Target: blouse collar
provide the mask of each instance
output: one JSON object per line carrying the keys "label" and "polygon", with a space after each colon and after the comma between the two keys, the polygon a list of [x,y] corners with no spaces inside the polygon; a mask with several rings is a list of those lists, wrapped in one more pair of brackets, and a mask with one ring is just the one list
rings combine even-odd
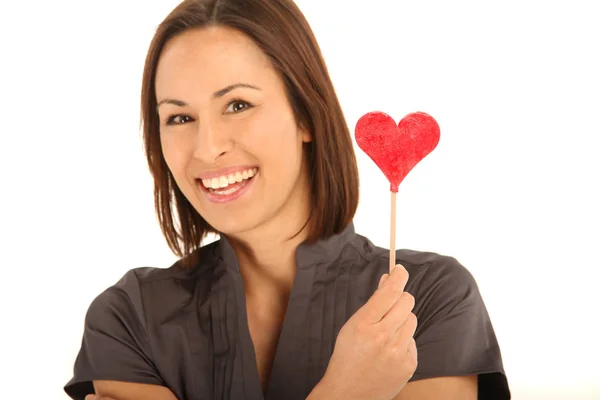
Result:
{"label": "blouse collar", "polygon": [[[303,242],[296,248],[296,261],[299,269],[304,269],[319,265],[332,263],[338,259],[343,249],[355,234],[354,226],[351,222],[342,232],[324,239],[321,239],[314,243]],[[239,265],[237,257],[229,239],[222,234],[219,241],[219,257],[223,260],[227,267],[232,268],[239,273]]]}

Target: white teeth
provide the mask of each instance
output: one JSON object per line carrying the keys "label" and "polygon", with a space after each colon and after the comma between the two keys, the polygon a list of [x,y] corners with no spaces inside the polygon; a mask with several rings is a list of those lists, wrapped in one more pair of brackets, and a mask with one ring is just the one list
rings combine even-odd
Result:
{"label": "white teeth", "polygon": [[240,189],[238,188],[231,188],[222,190],[214,191],[212,192],[221,195],[227,195],[232,193]]}
{"label": "white teeth", "polygon": [[[257,174],[258,168],[254,168],[248,170],[235,172],[226,176],[215,177],[202,180],[203,185],[207,188],[215,190],[218,189],[223,189],[233,184],[241,182],[243,180],[251,178]],[[229,194],[227,189],[227,191],[218,190],[220,194]]]}

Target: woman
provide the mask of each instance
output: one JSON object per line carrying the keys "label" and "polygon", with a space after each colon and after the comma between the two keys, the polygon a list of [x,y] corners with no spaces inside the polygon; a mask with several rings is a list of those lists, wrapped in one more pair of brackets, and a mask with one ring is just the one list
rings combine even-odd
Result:
{"label": "woman", "polygon": [[[181,260],[168,269],[140,268],[129,271],[118,283],[98,296],[88,310],[82,346],[75,364],[74,377],[64,388],[72,398],[82,398],[91,393],[120,400],[139,399],[441,399],[502,399],[510,398],[495,335],[474,279],[455,259],[431,253],[397,251],[398,267],[388,277],[388,253],[355,233],[351,222],[358,203],[358,174],[350,135],[317,44],[304,17],[291,0],[185,0],[160,25],[151,44],[143,73],[142,120],[148,162],[155,181],[155,204],[163,234]],[[210,232],[220,233],[220,240],[200,248],[200,241]]]}

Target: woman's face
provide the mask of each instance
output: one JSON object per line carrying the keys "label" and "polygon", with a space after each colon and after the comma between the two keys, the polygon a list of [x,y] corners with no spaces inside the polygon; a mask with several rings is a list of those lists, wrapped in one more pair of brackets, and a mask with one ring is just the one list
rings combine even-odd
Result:
{"label": "woman's face", "polygon": [[295,230],[299,218],[306,218],[307,202],[310,197],[307,169],[302,144],[311,140],[310,134],[298,126],[287,98],[283,82],[271,65],[268,59],[250,38],[235,30],[221,27],[211,27],[186,32],[170,40],[164,48],[159,61],[155,82],[160,124],[160,134],[164,158],[178,186],[191,204],[208,223],[220,232],[230,235],[242,234],[263,225],[270,232],[282,225]]}

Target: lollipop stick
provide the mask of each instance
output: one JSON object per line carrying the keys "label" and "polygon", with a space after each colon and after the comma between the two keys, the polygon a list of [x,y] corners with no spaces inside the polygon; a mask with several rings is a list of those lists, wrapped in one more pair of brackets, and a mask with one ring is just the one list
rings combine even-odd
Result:
{"label": "lollipop stick", "polygon": [[396,244],[395,246],[396,232],[396,192],[392,191],[391,194],[391,219],[390,224],[391,222],[390,233],[390,245],[389,252],[390,250],[389,263],[390,274],[396,263],[395,258],[396,249],[395,251]]}

